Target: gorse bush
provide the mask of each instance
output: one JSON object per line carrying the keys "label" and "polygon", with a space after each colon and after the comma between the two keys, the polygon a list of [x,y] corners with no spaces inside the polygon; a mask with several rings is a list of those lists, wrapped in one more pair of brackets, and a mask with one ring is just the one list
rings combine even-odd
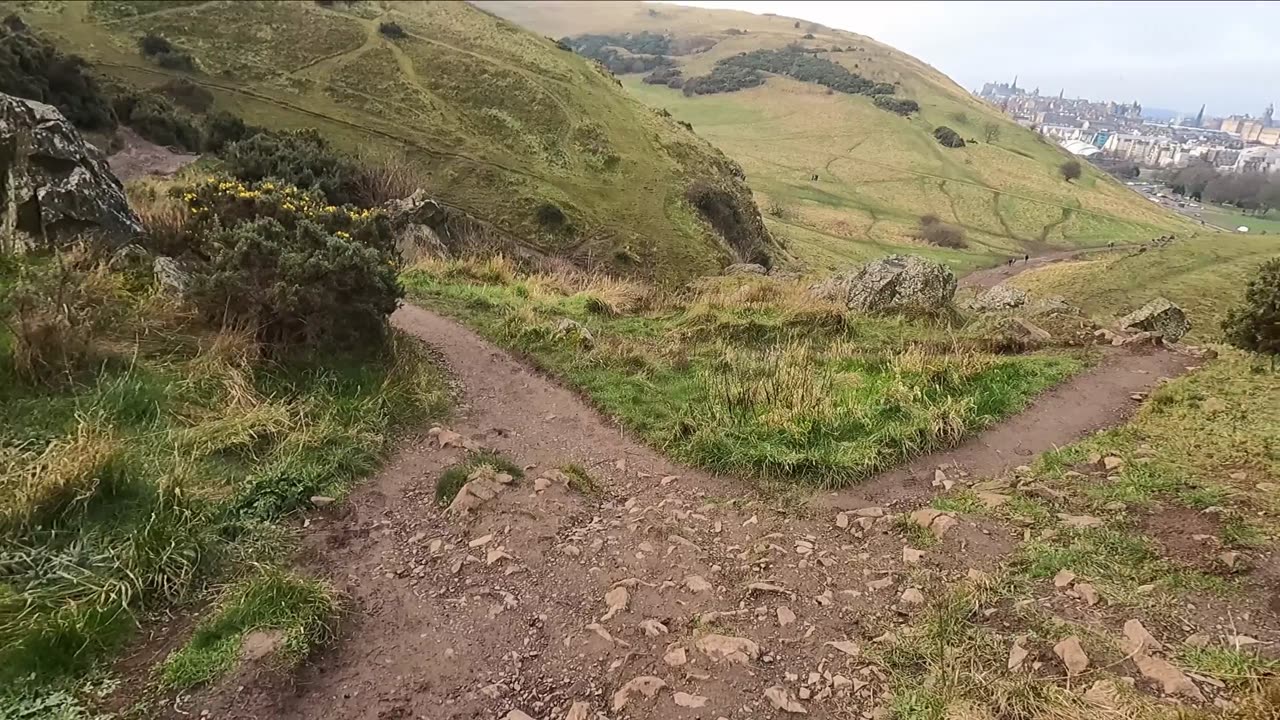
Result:
{"label": "gorse bush", "polygon": [[1280,257],[1265,262],[1247,285],[1243,302],[1231,310],[1222,325],[1228,342],[1242,349],[1270,355],[1273,368],[1276,356],[1280,355]]}
{"label": "gorse bush", "polygon": [[873,100],[874,104],[881,109],[901,115],[906,116],[919,110],[919,104],[914,100],[898,98],[891,95],[874,95]]}
{"label": "gorse bush", "polygon": [[228,145],[223,154],[226,170],[239,179],[250,182],[272,179],[303,189],[314,189],[320,191],[332,205],[352,204],[358,200],[360,170],[352,161],[336,153],[314,128],[300,131],[264,131]]}
{"label": "gorse bush", "polygon": [[203,146],[203,132],[197,119],[188,113],[179,109],[163,96],[150,93],[143,94],[127,93],[116,97],[114,103],[116,113],[121,122],[134,130],[142,137],[161,145],[174,146],[193,152],[200,151]]}
{"label": "gorse bush", "polygon": [[1065,180],[1069,182],[1080,178],[1083,172],[1083,168],[1080,162],[1076,160],[1069,160],[1062,163],[1059,169],[1060,173]]}
{"label": "gorse bush", "polygon": [[14,30],[11,24],[6,23],[0,30],[0,91],[15,96],[44,102],[57,108],[77,127],[88,130],[112,130],[117,124],[108,96],[93,77],[86,62],[77,55],[65,55],[51,44],[25,30]]}
{"label": "gorse bush", "polygon": [[177,48],[166,38],[154,33],[147,33],[140,38],[138,44],[141,54],[162,67],[169,69],[192,72],[197,69],[194,58],[187,51]]}
{"label": "gorse bush", "polygon": [[916,237],[930,244],[937,246],[957,249],[967,247],[964,228],[941,221],[936,215],[926,214],[920,218],[920,226]]}
{"label": "gorse bush", "polygon": [[965,146],[965,142],[957,132],[946,126],[940,126],[934,130],[933,135],[938,142],[945,147],[952,148],[959,148]]}
{"label": "gorse bush", "polygon": [[717,61],[709,75],[687,79],[684,84],[685,95],[728,92],[756,86],[764,82],[763,72],[785,75],[804,82],[812,82],[841,93],[874,95],[894,93],[893,85],[870,80],[850,71],[843,66],[796,45],[780,49],[764,49],[743,53]]}
{"label": "gorse bush", "polygon": [[383,341],[388,330],[387,320],[402,294],[397,278],[399,259],[384,215],[348,206],[328,205],[318,192],[306,192],[267,181],[254,185],[211,179],[182,193],[193,219],[189,234],[190,251],[204,260],[193,275],[190,296],[206,321],[223,326],[251,328],[259,342],[271,347],[296,345],[354,347]]}

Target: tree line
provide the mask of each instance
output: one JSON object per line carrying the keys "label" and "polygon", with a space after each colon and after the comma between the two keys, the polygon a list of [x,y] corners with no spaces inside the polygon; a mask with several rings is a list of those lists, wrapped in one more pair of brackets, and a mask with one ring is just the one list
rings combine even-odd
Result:
{"label": "tree line", "polygon": [[1280,208],[1280,175],[1257,172],[1222,172],[1207,163],[1197,162],[1182,168],[1173,169],[1167,172],[1163,179],[1166,185],[1175,192],[1200,201],[1234,206],[1247,212],[1263,214],[1272,209]]}

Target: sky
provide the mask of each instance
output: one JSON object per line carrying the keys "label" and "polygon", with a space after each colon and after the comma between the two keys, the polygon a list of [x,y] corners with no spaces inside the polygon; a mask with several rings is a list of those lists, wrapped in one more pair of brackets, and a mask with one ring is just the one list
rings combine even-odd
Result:
{"label": "sky", "polygon": [[1193,113],[1204,103],[1207,115],[1260,114],[1268,102],[1280,102],[1280,2],[985,2],[865,1],[829,2],[757,0],[678,0],[678,4],[784,15],[864,34],[924,60],[972,91],[988,81],[1008,81],[1019,74],[1019,86],[1055,95],[1063,88],[1067,97],[1085,97],[1095,100],[1140,101],[1143,105]]}

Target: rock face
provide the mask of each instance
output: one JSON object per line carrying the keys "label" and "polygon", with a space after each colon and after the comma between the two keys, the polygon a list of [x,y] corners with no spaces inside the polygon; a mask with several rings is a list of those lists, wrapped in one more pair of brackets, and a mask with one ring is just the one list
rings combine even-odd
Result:
{"label": "rock face", "polygon": [[3,215],[3,226],[0,230],[0,253],[12,253],[65,244],[81,236],[90,236],[112,248],[123,246],[142,231],[140,223],[129,207],[121,184],[111,172],[100,151],[85,142],[77,131],[56,108],[45,104],[0,93],[0,211]]}
{"label": "rock face", "polygon": [[843,304],[850,309],[864,312],[907,311],[938,312],[950,304],[956,291],[957,281],[953,273],[942,265],[914,255],[893,255],[868,263],[856,271],[837,275],[812,287],[811,292],[816,296]]}
{"label": "rock face", "polygon": [[420,188],[408,197],[387,202],[383,208],[387,215],[398,247],[405,258],[410,262],[420,257],[449,257],[449,248],[441,239],[440,234],[445,231],[452,219],[452,211],[427,196]]}
{"label": "rock face", "polygon": [[1025,319],[1017,317],[1008,317],[1003,319],[998,327],[999,331],[1007,337],[1026,343],[1040,343],[1049,341],[1052,337],[1050,333]]}
{"label": "rock face", "polygon": [[1028,296],[1026,292],[1018,288],[1000,284],[990,288],[979,295],[970,303],[970,308],[979,312],[995,312],[1013,309],[1026,305],[1028,301]]}
{"label": "rock face", "polygon": [[1177,305],[1162,297],[1157,297],[1139,309],[1121,319],[1120,328],[1127,330],[1137,330],[1158,333],[1168,342],[1175,342],[1184,336],[1190,329],[1190,323],[1184,311]]}

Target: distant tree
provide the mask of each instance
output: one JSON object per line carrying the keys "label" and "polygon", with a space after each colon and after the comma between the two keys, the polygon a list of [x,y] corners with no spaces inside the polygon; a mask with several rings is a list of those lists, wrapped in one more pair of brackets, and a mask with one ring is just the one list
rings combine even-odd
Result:
{"label": "distant tree", "polygon": [[1080,178],[1083,172],[1083,167],[1079,161],[1074,159],[1065,161],[1061,164],[1059,169],[1062,176],[1066,181],[1070,182]]}
{"label": "distant tree", "polygon": [[936,140],[945,147],[952,148],[957,148],[964,147],[965,142],[961,136],[954,130],[946,126],[940,126],[934,130],[933,134]]}
{"label": "distant tree", "polygon": [[800,28],[800,22],[798,21],[796,21],[793,27],[797,29]]}
{"label": "distant tree", "polygon": [[379,23],[379,32],[386,37],[390,39],[401,39],[407,36],[406,31],[397,23],[393,21]]}
{"label": "distant tree", "polygon": [[985,124],[983,129],[985,141],[989,144],[995,143],[999,140],[1001,133],[1001,129],[999,124],[993,121],[990,121]]}
{"label": "distant tree", "polygon": [[152,32],[148,32],[141,37],[138,43],[140,51],[146,56],[150,57],[162,53],[172,52],[174,48],[169,40],[162,36]]}
{"label": "distant tree", "polygon": [[1228,341],[1239,348],[1271,356],[1271,366],[1274,371],[1276,357],[1280,352],[1280,258],[1273,258],[1260,267],[1256,276],[1248,283],[1243,303],[1230,310],[1222,326]]}

